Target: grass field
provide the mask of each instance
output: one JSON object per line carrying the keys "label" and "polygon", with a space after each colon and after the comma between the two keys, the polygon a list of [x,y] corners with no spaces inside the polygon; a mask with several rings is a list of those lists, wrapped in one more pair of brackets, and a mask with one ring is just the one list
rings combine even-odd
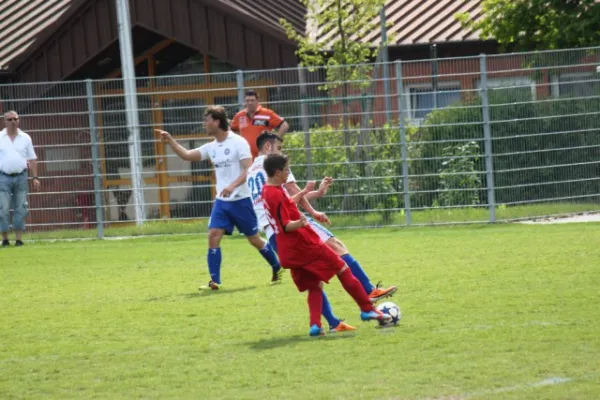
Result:
{"label": "grass field", "polygon": [[269,287],[270,270],[240,236],[224,242],[224,291],[201,295],[195,288],[207,280],[204,236],[159,237],[116,241],[37,243],[21,248],[0,249],[0,399],[67,399],[71,398],[128,399],[137,398],[182,399],[600,399],[600,224],[568,224],[537,226],[515,225],[390,229],[366,231],[340,231],[340,235],[373,279],[399,285],[399,292],[394,298],[405,314],[397,328],[377,329],[371,324],[358,322],[358,310],[336,281],[326,287],[336,313],[359,328],[355,334],[309,338],[305,295],[298,294],[289,278],[281,286]]}

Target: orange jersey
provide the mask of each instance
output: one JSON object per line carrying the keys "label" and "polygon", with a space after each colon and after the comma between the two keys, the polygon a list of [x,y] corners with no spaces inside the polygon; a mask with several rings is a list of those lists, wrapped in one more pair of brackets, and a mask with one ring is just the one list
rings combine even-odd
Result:
{"label": "orange jersey", "polygon": [[251,151],[254,159],[258,154],[258,150],[256,144],[256,140],[259,135],[268,130],[273,130],[279,128],[284,121],[281,117],[271,110],[263,107],[259,105],[255,114],[251,118],[248,114],[247,109],[242,110],[235,115],[230,125],[231,130],[239,133],[250,145]]}

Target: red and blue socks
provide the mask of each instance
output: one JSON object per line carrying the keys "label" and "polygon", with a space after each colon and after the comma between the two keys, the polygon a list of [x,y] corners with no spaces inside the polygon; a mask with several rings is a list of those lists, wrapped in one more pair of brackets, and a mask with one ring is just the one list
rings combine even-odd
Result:
{"label": "red and blue socks", "polygon": [[367,294],[358,279],[356,279],[352,272],[348,267],[344,271],[338,274],[338,277],[343,287],[353,298],[363,312],[368,312],[375,310]]}
{"label": "red and blue socks", "polygon": [[340,257],[346,262],[353,274],[360,282],[367,294],[369,294],[374,290],[374,286],[371,284],[370,280],[358,261],[354,259],[352,255],[346,254]]}

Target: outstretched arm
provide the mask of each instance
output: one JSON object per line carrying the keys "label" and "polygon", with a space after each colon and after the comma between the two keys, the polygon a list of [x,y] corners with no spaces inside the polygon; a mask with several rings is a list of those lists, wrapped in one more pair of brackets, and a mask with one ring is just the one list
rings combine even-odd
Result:
{"label": "outstretched arm", "polygon": [[[300,205],[311,217],[320,222],[330,224],[330,221],[326,214],[318,211],[314,209],[308,200],[308,196],[318,191],[312,190],[298,198],[298,202],[293,198],[299,195],[302,191],[295,182],[289,182],[285,185],[287,191],[292,197],[296,203]],[[314,184],[313,187],[314,190]]]}
{"label": "outstretched arm", "polygon": [[312,191],[305,196],[305,198],[309,201],[314,200],[312,199],[320,198],[325,196],[327,192],[329,187],[333,182],[333,178],[329,177],[324,177],[319,186],[318,190],[314,191]]}
{"label": "outstretched arm", "polygon": [[181,159],[188,161],[201,161],[202,157],[200,151],[197,149],[189,150],[185,148],[181,145],[166,131],[158,129],[154,131],[161,135],[162,141],[168,144]]}

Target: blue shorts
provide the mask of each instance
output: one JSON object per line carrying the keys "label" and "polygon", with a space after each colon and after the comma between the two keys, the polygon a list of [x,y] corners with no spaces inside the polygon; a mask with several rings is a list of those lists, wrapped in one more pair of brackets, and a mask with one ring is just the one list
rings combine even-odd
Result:
{"label": "blue shorts", "polygon": [[243,234],[248,237],[258,234],[258,221],[253,208],[253,204],[250,198],[245,198],[234,201],[225,201],[218,199],[215,200],[209,222],[209,229],[223,229],[227,235],[231,235],[233,231],[234,226]]}

